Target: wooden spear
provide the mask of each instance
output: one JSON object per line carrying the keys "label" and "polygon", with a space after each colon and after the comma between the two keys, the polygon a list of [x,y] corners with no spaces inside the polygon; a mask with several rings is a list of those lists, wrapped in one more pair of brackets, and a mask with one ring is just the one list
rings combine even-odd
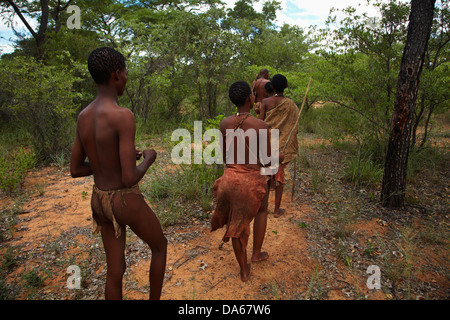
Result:
{"label": "wooden spear", "polygon": [[[313,71],[311,71],[309,82],[304,96],[303,99],[302,105],[296,121],[292,129],[291,130],[287,140],[284,146],[283,150],[283,154],[289,142],[293,132],[297,126],[298,124],[299,119],[303,109],[310,86],[312,79]],[[296,178],[296,174],[297,168],[296,170],[297,162],[297,157],[295,158],[294,167],[294,175],[292,184],[291,201],[292,202],[293,201],[295,185]]]}
{"label": "wooden spear", "polygon": [[312,78],[313,72],[312,70],[310,76],[310,77],[306,92],[303,98],[303,100],[301,108],[296,121],[293,127],[290,132],[283,149],[283,154],[289,142],[293,132],[296,127],[297,127],[299,119],[303,109],[306,99],[310,86]]}

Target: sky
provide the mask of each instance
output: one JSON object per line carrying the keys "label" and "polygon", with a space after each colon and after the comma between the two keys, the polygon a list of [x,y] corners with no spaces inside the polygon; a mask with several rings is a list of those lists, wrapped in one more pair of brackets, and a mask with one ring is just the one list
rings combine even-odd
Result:
{"label": "sky", "polygon": [[[370,17],[375,17],[380,14],[371,5],[367,5],[367,0],[283,0],[278,0],[281,4],[281,10],[277,14],[277,19],[276,23],[279,27],[286,23],[290,25],[297,25],[306,29],[313,25],[315,25],[320,28],[325,26],[325,22],[329,14],[332,7],[339,9],[343,9],[351,6],[357,9],[358,14],[359,13],[367,12]],[[255,10],[260,12],[263,6],[264,0],[259,0],[255,5]],[[226,3],[228,7],[232,7],[237,0],[221,0]],[[388,2],[388,0],[384,0],[384,2]]]}
{"label": "sky", "polygon": [[[367,12],[370,17],[374,17],[379,16],[377,12],[372,6],[368,6],[366,0],[282,0],[278,0],[281,4],[281,10],[277,14],[276,25],[281,26],[286,23],[292,25],[297,25],[306,29],[312,25],[315,25],[320,28],[325,26],[325,22],[332,7],[343,9],[351,6],[356,8],[359,13]],[[3,19],[0,19],[0,54],[13,51],[13,42],[8,40],[15,37],[10,28],[4,23]],[[19,30],[22,30],[28,34],[22,22],[17,18],[15,22]],[[255,5],[255,10],[261,12],[264,0],[259,0]],[[222,0],[230,9],[237,0]]]}

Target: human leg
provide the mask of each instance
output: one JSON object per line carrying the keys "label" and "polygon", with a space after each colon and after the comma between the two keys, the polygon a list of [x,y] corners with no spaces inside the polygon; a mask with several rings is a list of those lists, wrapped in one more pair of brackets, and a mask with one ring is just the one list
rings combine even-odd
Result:
{"label": "human leg", "polygon": [[122,300],[122,285],[123,275],[126,269],[125,254],[124,255],[125,247],[125,227],[121,227],[122,231],[120,238],[115,238],[115,231],[112,222],[103,223],[101,230],[102,239],[105,251],[107,262],[107,271],[105,291],[105,300]]}
{"label": "human leg", "polygon": [[285,212],[285,210],[284,209],[280,209],[281,201],[282,201],[283,189],[284,185],[282,184],[280,184],[275,187],[275,200],[274,217],[277,218],[284,214]]}
{"label": "human leg", "polygon": [[140,238],[149,245],[152,252],[152,257],[149,272],[150,291],[149,300],[159,300],[161,295],[166,265],[167,249],[167,240],[164,235],[158,220],[154,212],[147,206],[142,218],[140,221],[130,226],[133,231]]}
{"label": "human leg", "polygon": [[247,255],[246,250],[247,249],[242,246],[241,238],[232,238],[232,243],[234,252],[237,260],[240,267],[240,276],[242,281],[244,282],[248,281],[250,272],[250,266],[247,262]]}
{"label": "human leg", "polygon": [[116,211],[116,219],[121,223],[127,224],[138,237],[148,244],[152,252],[152,256],[149,275],[150,289],[150,299],[155,300],[160,299],[165,272],[167,248],[167,240],[164,235],[160,224],[155,214],[145,201],[141,194],[128,194],[123,196],[127,206],[121,207],[119,204],[118,199],[114,199],[115,208],[120,206],[122,209]]}
{"label": "human leg", "polygon": [[252,262],[262,261],[267,259],[269,256],[267,252],[261,252],[262,245],[265,237],[267,222],[267,217],[268,197],[269,189],[268,189],[265,196],[261,203],[261,206],[254,220],[253,233],[253,245]]}

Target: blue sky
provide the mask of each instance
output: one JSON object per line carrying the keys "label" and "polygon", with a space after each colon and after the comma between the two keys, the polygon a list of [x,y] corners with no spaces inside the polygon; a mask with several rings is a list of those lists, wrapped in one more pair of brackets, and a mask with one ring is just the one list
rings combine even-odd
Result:
{"label": "blue sky", "polygon": [[3,52],[7,52],[11,51],[11,47],[13,43],[8,39],[13,38],[14,38],[14,35],[11,29],[4,24],[3,21],[0,21],[0,54]]}
{"label": "blue sky", "polygon": [[358,11],[363,12],[368,12],[369,15],[376,15],[377,13],[372,7],[367,5],[365,0],[307,0],[309,1],[301,0],[278,0],[281,2],[282,10],[277,14],[278,24],[289,23],[287,24],[296,25],[305,28],[315,25],[319,27],[324,27],[327,18],[332,7],[343,9],[351,6],[357,8]]}
{"label": "blue sky", "polygon": [[320,23],[320,18],[318,15],[308,11],[306,8],[302,8],[300,7],[300,3],[298,3],[298,1],[297,1],[290,0],[286,1],[286,8],[281,12],[289,18],[295,20],[305,20],[311,22]]}

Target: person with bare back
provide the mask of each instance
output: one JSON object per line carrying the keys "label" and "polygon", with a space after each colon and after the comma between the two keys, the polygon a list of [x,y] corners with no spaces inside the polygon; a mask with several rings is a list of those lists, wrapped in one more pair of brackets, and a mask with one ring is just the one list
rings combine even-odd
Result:
{"label": "person with bare back", "polygon": [[268,69],[264,68],[263,69],[262,68],[254,81],[253,80],[252,87],[252,91],[255,97],[255,101],[254,108],[256,115],[259,115],[260,111],[260,105],[262,100],[270,96],[269,92],[267,91],[265,86],[270,82],[269,78],[270,74]]}
{"label": "person with bare back", "polygon": [[[94,175],[94,184],[91,202],[93,217],[94,232],[101,232],[107,263],[105,299],[122,299],[122,280],[126,268],[125,255],[126,225],[128,225],[135,234],[150,246],[152,254],[149,278],[150,284],[149,298],[153,300],[160,299],[166,264],[167,240],[164,235],[160,224],[155,214],[147,204],[138,187],[138,183],[155,160],[157,155],[153,149],[138,151],[135,147],[135,136],[136,126],[133,113],[128,109],[119,106],[117,100],[124,92],[127,80],[127,70],[124,56],[113,48],[102,47],[93,51],[88,57],[88,69],[97,86],[97,98],[78,115],[76,138],[73,145],[70,167],[72,178]],[[144,159],[140,164],[135,165],[142,155]]]}
{"label": "person with bare back", "polygon": [[[248,83],[241,80],[232,84],[229,91],[230,100],[237,106],[237,113],[222,120],[220,124],[220,130],[223,136],[222,146],[224,163],[226,164],[223,175],[214,182],[213,189],[216,200],[216,207],[211,222],[211,230],[214,231],[226,225],[226,231],[222,241],[227,242],[231,237],[234,252],[240,268],[241,281],[249,280],[250,269],[247,259],[247,244],[250,233],[250,223],[254,218],[253,229],[253,249],[251,261],[256,262],[268,259],[268,253],[261,250],[266,230],[268,197],[267,184],[267,176],[261,174],[262,164],[258,157],[260,150],[260,132],[269,128],[265,122],[251,116],[250,111],[254,103],[254,96]],[[258,141],[254,144],[255,148],[249,147],[251,132]],[[238,142],[239,138],[243,147],[239,153]],[[268,153],[270,153],[270,138],[267,142]]]}

